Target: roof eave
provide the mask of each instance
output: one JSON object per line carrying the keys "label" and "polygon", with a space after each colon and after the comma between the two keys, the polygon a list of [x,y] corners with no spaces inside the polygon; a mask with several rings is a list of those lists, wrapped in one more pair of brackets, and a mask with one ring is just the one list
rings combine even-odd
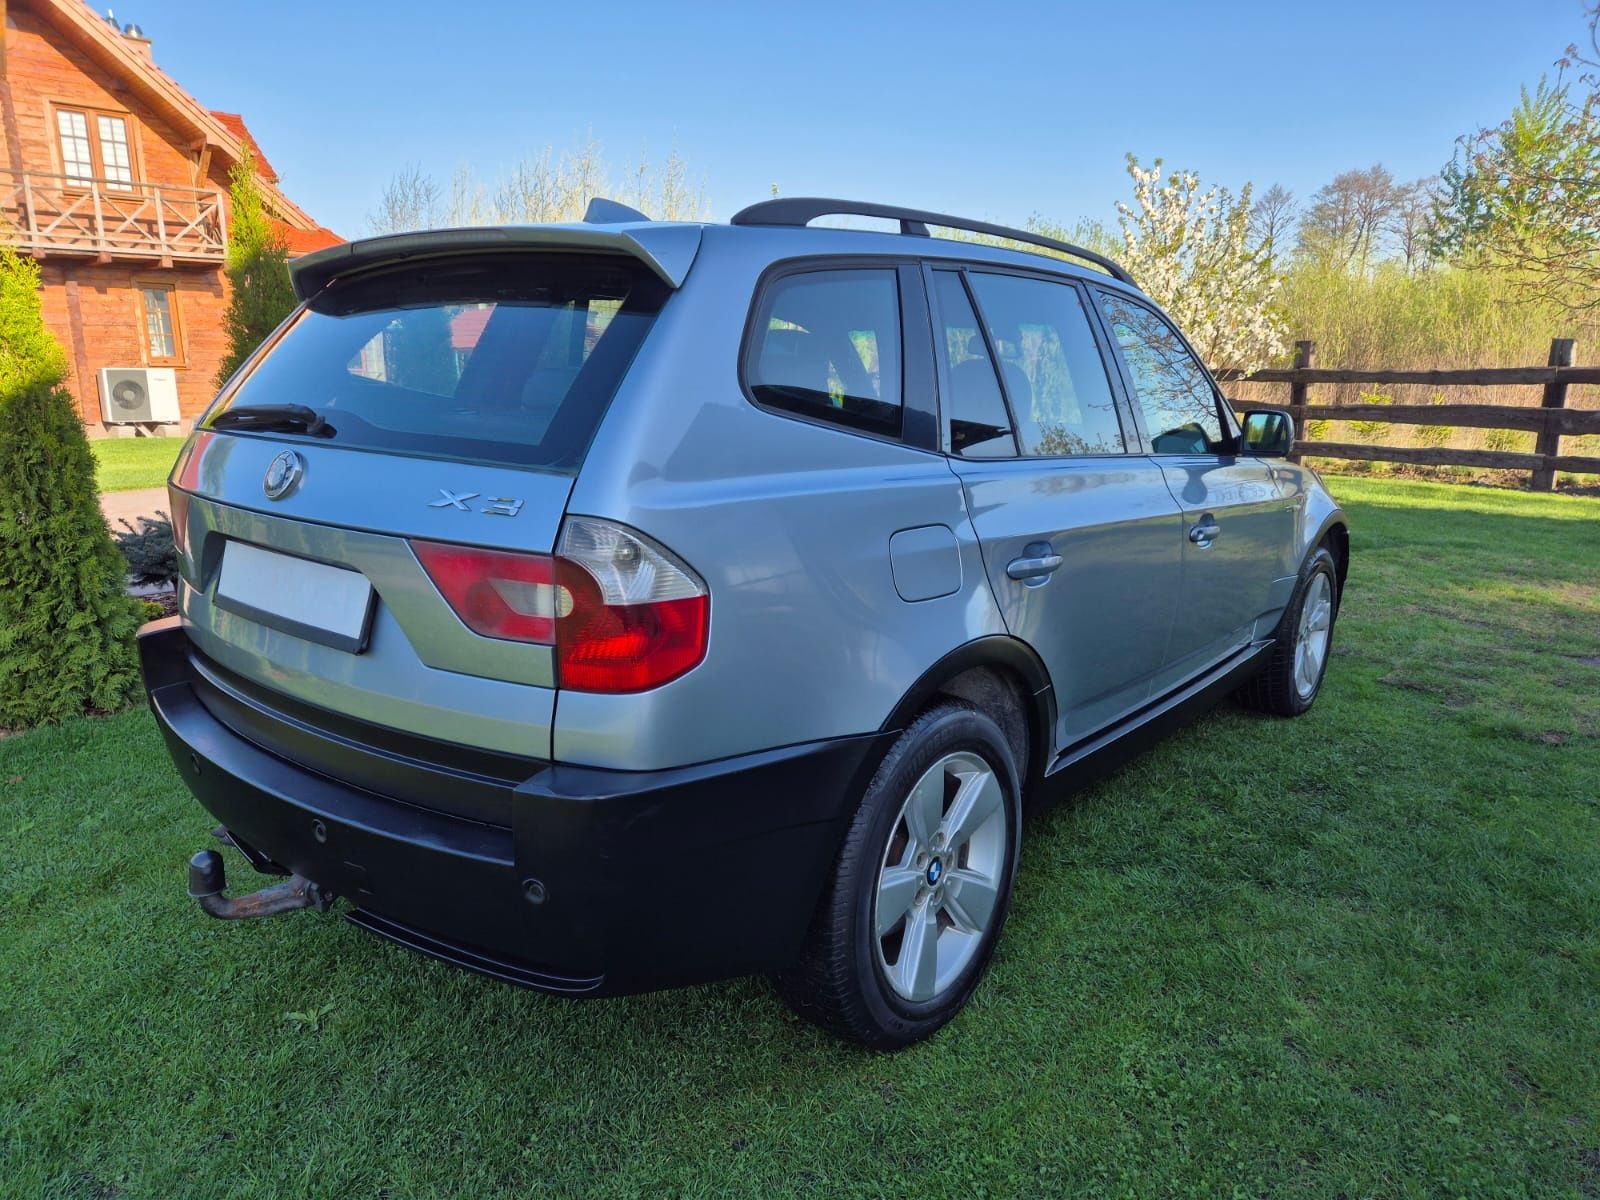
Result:
{"label": "roof eave", "polygon": [[[219,150],[228,161],[236,164],[246,154],[246,145],[192,96],[153,63],[125,46],[121,34],[116,32],[81,0],[34,0],[39,14],[73,39],[90,58],[125,81],[165,120]],[[287,197],[279,184],[263,182],[270,206],[289,222],[306,229],[317,227],[313,218]]]}

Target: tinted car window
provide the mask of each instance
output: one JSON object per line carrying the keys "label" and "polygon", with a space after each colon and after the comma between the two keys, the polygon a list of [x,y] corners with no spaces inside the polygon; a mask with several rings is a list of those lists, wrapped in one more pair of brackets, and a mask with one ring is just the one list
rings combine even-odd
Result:
{"label": "tinted car window", "polygon": [[945,368],[946,392],[942,398],[952,453],[968,458],[1011,457],[1017,453],[1010,420],[983,335],[960,275],[951,271],[934,272],[934,296],[941,336],[937,347]]}
{"label": "tinted car window", "polygon": [[570,470],[577,467],[608,402],[665,297],[666,288],[642,269],[563,256],[502,255],[489,259],[459,259],[376,272],[335,283],[308,303],[284,335],[210,418],[265,405],[303,404],[325,420],[321,435],[340,445]]}
{"label": "tinted car window", "polygon": [[746,367],[746,382],[755,400],[766,406],[870,432],[899,436],[903,416],[900,308],[897,275],[892,269],[818,271],[784,276],[772,283],[762,301]]}
{"label": "tinted car window", "polygon": [[1045,280],[974,272],[969,277],[1000,362],[1000,369],[1024,454],[1042,456],[1089,454],[1122,454],[1124,447],[1110,382],[1077,287]]}
{"label": "tinted car window", "polygon": [[1152,310],[1116,295],[1100,292],[1100,302],[1131,375],[1136,401],[1141,409],[1155,454],[1227,453],[1232,443],[1220,419],[1215,392],[1205,369],[1186,348],[1173,328]]}

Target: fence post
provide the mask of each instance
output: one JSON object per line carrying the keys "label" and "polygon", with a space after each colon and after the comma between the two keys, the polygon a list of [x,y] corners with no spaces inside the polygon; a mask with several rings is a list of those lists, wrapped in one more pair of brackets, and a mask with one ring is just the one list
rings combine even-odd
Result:
{"label": "fence post", "polygon": [[[1554,338],[1551,343],[1548,365],[1552,367],[1571,367],[1575,360],[1575,340],[1570,338]],[[1558,456],[1561,432],[1553,420],[1538,432],[1535,450],[1539,455]],[[1565,408],[1569,384],[1563,381],[1553,381],[1544,385],[1541,407],[1547,410]],[[1556,474],[1553,469],[1541,466],[1532,472],[1530,484],[1532,491],[1554,491]]]}
{"label": "fence post", "polygon": [[[1294,441],[1299,442],[1306,438],[1306,423],[1304,413],[1308,398],[1309,384],[1293,381],[1290,385],[1289,408],[1294,421]],[[1293,365],[1295,369],[1309,369],[1315,364],[1315,341],[1301,340],[1295,343],[1296,351]],[[1301,462],[1301,455],[1295,453],[1290,455],[1289,461],[1296,463]]]}

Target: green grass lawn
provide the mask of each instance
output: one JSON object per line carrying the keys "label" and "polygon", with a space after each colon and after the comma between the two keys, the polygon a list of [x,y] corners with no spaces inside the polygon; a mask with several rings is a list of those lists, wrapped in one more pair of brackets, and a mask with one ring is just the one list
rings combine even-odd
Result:
{"label": "green grass lawn", "polygon": [[164,486],[180,448],[184,443],[184,438],[100,438],[90,442],[97,464],[97,479],[101,492],[152,488]]}
{"label": "green grass lawn", "polygon": [[[311,912],[236,926],[204,918],[184,895],[184,863],[212,824],[184,791],[145,712],[85,721],[0,742],[0,1194],[20,1196],[814,1195],[823,1196],[1592,1196],[1600,1194],[1600,501],[1403,482],[1336,479],[1353,521],[1354,566],[1325,693],[1312,714],[1291,723],[1220,710],[1102,784],[1032,820],[1007,937],[970,1010],[930,1043],[887,1057],[838,1043],[791,1018],[759,979],[602,1003],[566,1003],[461,974]],[[235,885],[253,877],[234,855]]]}

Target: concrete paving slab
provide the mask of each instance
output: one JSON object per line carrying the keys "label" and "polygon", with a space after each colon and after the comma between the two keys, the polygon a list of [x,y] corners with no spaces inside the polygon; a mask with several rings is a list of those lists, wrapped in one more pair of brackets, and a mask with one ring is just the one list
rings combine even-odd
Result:
{"label": "concrete paving slab", "polygon": [[124,519],[137,527],[137,518],[141,516],[155,517],[158,511],[167,512],[169,504],[166,488],[155,488],[101,493],[100,502],[108,523],[114,530],[121,530],[120,520]]}

